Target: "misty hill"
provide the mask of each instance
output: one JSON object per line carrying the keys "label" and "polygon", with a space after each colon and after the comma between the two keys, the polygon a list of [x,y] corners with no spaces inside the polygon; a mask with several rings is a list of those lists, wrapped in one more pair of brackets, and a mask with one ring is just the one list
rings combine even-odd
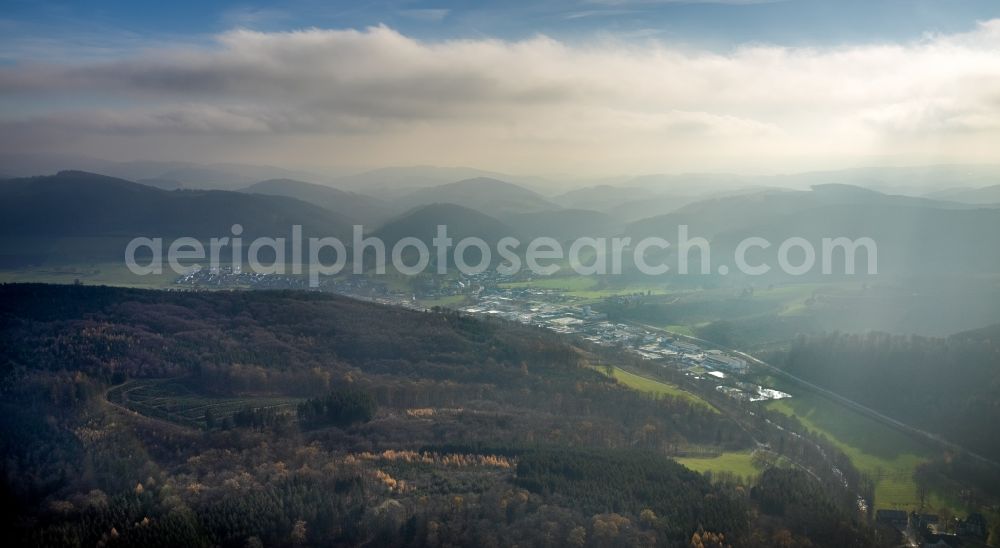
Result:
{"label": "misty hill", "polygon": [[[808,191],[769,190],[750,194],[699,201],[684,207],[673,213],[639,221],[628,226],[625,233],[635,239],[650,236],[659,236],[676,243],[679,225],[689,225],[689,237],[704,237],[712,242],[713,265],[726,260],[731,263],[738,242],[750,236],[763,237],[774,244],[767,250],[753,249],[747,258],[752,265],[766,263],[774,267],[769,277],[780,277],[777,261],[777,250],[781,242],[792,237],[806,238],[817,251],[818,260],[822,238],[847,237],[853,239],[870,236],[877,244],[878,273],[912,276],[1000,272],[1000,259],[985,238],[1000,231],[1000,209],[986,208],[914,197],[888,195],[854,185],[819,185]],[[839,251],[833,258],[832,273],[844,273],[843,254]],[[676,249],[671,249],[664,255],[672,265],[676,260]],[[867,272],[867,266],[862,259],[856,266],[856,272]],[[814,274],[818,274],[821,262],[817,260]]]}
{"label": "misty hill", "polygon": [[135,179],[135,182],[141,184],[165,190],[177,190],[185,188],[185,184],[174,179],[154,178]]}
{"label": "misty hill", "polygon": [[289,179],[273,179],[254,184],[240,190],[241,192],[294,198],[326,209],[336,214],[346,222],[366,225],[370,227],[379,225],[394,213],[392,206],[376,198],[351,192],[347,192],[331,187]]}
{"label": "misty hill", "polygon": [[713,173],[649,174],[634,177],[623,182],[623,186],[648,188],[655,191],[697,195],[702,195],[708,192],[732,191],[756,187],[775,187],[803,189],[819,185],[847,183],[887,193],[921,196],[936,188],[977,188],[993,184],[1000,180],[1000,165],[933,165],[929,166],[912,166],[866,167],[834,170],[762,175]]}
{"label": "misty hill", "polygon": [[688,224],[692,234],[709,237],[722,232],[766,224],[778,217],[818,208],[839,205],[884,205],[946,209],[974,209],[975,206],[916,197],[884,194],[870,189],[844,184],[823,184],[806,191],[775,189],[768,189],[746,194],[729,195],[698,201],[682,207],[675,212],[638,221],[628,226],[627,233],[637,236],[675,234],[677,225]]}
{"label": "misty hill", "polygon": [[622,225],[608,215],[597,211],[578,209],[562,209],[564,210],[546,211],[505,216],[503,220],[524,234],[534,237],[547,236],[562,240],[574,239],[580,237],[608,237],[618,233]]}
{"label": "misty hill", "polygon": [[566,208],[605,211],[630,201],[639,200],[656,196],[656,192],[648,188],[615,186],[606,184],[602,184],[573,190],[553,197],[552,201]]}
{"label": "misty hill", "polygon": [[[171,238],[185,236],[203,239],[229,236],[231,225],[238,223],[244,226],[243,237],[268,236],[277,237],[289,235],[293,224],[301,224],[306,235],[349,237],[350,227],[330,212],[318,206],[286,197],[257,195],[223,191],[167,191],[112,177],[77,171],[64,171],[56,175],[17,179],[0,182],[0,235],[8,239],[22,240],[34,238],[129,238],[140,236]],[[110,253],[119,258],[123,249],[119,242],[109,240],[89,250],[102,258]]]}
{"label": "misty hill", "polygon": [[412,166],[404,167],[386,167],[355,174],[338,177],[333,181],[333,185],[339,188],[355,190],[371,195],[388,198],[401,196],[416,189],[438,186],[456,181],[483,177],[511,181],[520,184],[536,185],[545,183],[542,179],[535,177],[522,177],[501,173],[466,167]]}
{"label": "misty hill", "polygon": [[962,331],[952,334],[947,338],[958,341],[974,341],[994,344],[995,345],[1000,345],[1000,323],[996,323],[979,328]]}
{"label": "misty hill", "polygon": [[608,215],[623,222],[629,223],[675,211],[700,199],[690,195],[668,194],[657,194],[649,197],[629,200],[604,210]]}
{"label": "misty hill", "polygon": [[558,207],[537,193],[515,184],[487,177],[479,177],[419,190],[401,197],[395,203],[404,208],[408,208],[437,203],[452,203],[497,216],[544,211],[558,209]]}
{"label": "misty hill", "polygon": [[936,192],[927,195],[928,198],[953,201],[970,204],[978,204],[982,205],[993,204],[1000,204],[1000,184],[981,188],[959,188]]}
{"label": "misty hill", "polygon": [[764,187],[753,187],[738,189],[731,188],[731,181],[727,179],[703,176],[652,176],[635,177],[628,181],[631,186],[599,185],[571,191],[552,199],[564,207],[579,209],[589,209],[602,212],[621,222],[628,223],[673,212],[694,202],[715,197],[732,196],[763,191]]}
{"label": "misty hill", "polygon": [[272,166],[226,163],[201,164],[192,162],[160,161],[141,161],[117,162],[83,156],[52,154],[31,155],[0,155],[0,163],[11,176],[22,177],[50,174],[75,170],[97,173],[168,189],[183,188],[210,189],[236,189],[261,180],[283,178],[314,180],[321,179],[318,175],[303,171],[286,169]]}
{"label": "misty hill", "polygon": [[431,240],[437,235],[437,225],[447,225],[448,235],[456,242],[465,237],[479,237],[492,245],[500,239],[507,236],[519,236],[519,231],[495,218],[470,208],[448,203],[439,203],[415,208],[390,221],[377,230],[374,235],[382,239],[388,247],[405,237],[415,237],[430,245]]}
{"label": "misty hill", "polygon": [[296,179],[301,178],[316,179],[317,176],[299,171],[287,170],[270,166],[255,166],[239,164],[213,164],[207,165],[193,164],[175,167],[161,172],[154,178],[160,180],[171,180],[179,182],[183,188],[236,190],[256,181],[272,179]]}
{"label": "misty hill", "polygon": [[648,174],[635,176],[625,181],[622,186],[648,189],[658,193],[673,193],[678,194],[701,195],[708,193],[735,190],[763,184],[754,176],[750,176],[719,173],[685,173],[681,174]]}
{"label": "misty hill", "polygon": [[165,171],[153,178],[154,181],[176,181],[179,188],[211,189],[234,190],[246,184],[246,176],[208,167],[198,166],[186,166]]}
{"label": "misty hill", "polygon": [[886,193],[903,194],[918,196],[926,195],[931,189],[964,187],[965,188],[977,188],[996,183],[1000,178],[1000,165],[945,165],[923,166],[883,166],[855,168],[839,170],[818,171],[759,177],[754,178],[762,184],[793,187],[804,187],[845,182]]}
{"label": "misty hill", "polygon": [[[871,238],[878,244],[878,272],[884,274],[919,275],[965,275],[987,272],[1000,272],[1000,258],[992,244],[984,240],[990,235],[1000,233],[1000,209],[957,210],[889,204],[841,204],[785,215],[762,225],[737,229],[717,235],[716,240],[724,250],[733,249],[738,242],[749,235],[760,236],[776,243],[793,236],[805,238],[817,246],[823,237]],[[863,261],[858,270],[864,272]]]}

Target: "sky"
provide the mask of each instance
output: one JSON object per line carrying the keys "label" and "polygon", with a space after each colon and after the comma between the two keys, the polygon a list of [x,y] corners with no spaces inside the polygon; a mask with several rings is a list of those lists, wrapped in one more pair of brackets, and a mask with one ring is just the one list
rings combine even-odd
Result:
{"label": "sky", "polygon": [[59,153],[119,160],[172,160],[258,163],[305,169],[379,167],[393,165],[463,165],[521,174],[587,176],[693,171],[783,172],[874,165],[916,165],[936,163],[999,163],[995,143],[1000,142],[1000,2],[983,0],[623,0],[468,2],[96,2],[51,3],[2,0],[0,11],[0,154]]}

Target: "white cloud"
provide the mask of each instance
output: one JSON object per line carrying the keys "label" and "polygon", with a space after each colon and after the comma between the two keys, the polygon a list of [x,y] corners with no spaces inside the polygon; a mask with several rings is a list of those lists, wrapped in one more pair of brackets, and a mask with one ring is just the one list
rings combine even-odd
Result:
{"label": "white cloud", "polygon": [[[33,105],[31,116],[5,105],[0,123],[19,134],[0,143],[5,147],[38,146],[58,134],[60,146],[107,146],[120,134],[133,151],[147,135],[160,152],[166,136],[184,134],[226,137],[219,150],[245,145],[249,155],[267,154],[270,161],[338,160],[337,154],[372,163],[471,163],[504,169],[617,171],[750,165],[780,169],[790,163],[884,155],[919,161],[929,155],[957,161],[980,161],[1000,135],[1000,19],[961,34],[929,36],[915,43],[806,48],[749,45],[724,53],[689,50],[654,41],[626,43],[609,40],[574,46],[542,36],[516,42],[487,39],[421,41],[384,27],[355,30],[309,30],[276,33],[236,30],[219,35],[213,48],[161,47],[122,60],[62,65],[24,63],[0,69],[0,102]],[[45,110],[46,100],[64,106]]]}

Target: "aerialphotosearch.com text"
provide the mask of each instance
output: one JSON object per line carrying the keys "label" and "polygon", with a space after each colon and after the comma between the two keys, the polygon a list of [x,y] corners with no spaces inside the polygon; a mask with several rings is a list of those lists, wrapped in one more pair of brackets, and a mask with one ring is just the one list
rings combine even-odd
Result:
{"label": "aerialphotosearch.com text", "polygon": [[253,273],[308,275],[310,287],[317,287],[321,276],[334,276],[347,270],[356,274],[385,274],[387,264],[402,275],[418,275],[426,272],[433,262],[432,272],[446,275],[451,267],[468,276],[479,274],[493,267],[500,275],[513,276],[525,269],[538,276],[550,276],[567,267],[579,275],[619,275],[630,267],[643,274],[653,276],[671,273],[683,275],[731,274],[735,271],[748,276],[761,276],[777,268],[784,274],[797,276],[818,271],[822,274],[855,274],[856,262],[864,264],[867,275],[877,274],[877,244],[872,238],[826,237],[815,243],[803,237],[790,237],[778,243],[758,236],[747,237],[729,248],[732,254],[730,263],[712,267],[711,245],[707,238],[689,235],[688,225],[679,225],[673,242],[661,237],[581,237],[565,243],[550,237],[538,237],[524,242],[512,236],[503,237],[491,244],[479,237],[466,237],[456,241],[448,235],[448,225],[437,225],[437,235],[428,243],[416,237],[404,237],[388,245],[378,237],[365,235],[363,225],[354,225],[350,246],[334,236],[304,238],[300,224],[291,227],[291,237],[260,237],[244,242],[242,225],[233,224],[229,235],[211,238],[207,243],[193,237],[182,237],[165,242],[163,238],[136,237],[125,248],[126,267],[135,275],[162,274],[167,267],[179,275],[204,266],[215,269],[225,266],[241,269],[245,266]]}

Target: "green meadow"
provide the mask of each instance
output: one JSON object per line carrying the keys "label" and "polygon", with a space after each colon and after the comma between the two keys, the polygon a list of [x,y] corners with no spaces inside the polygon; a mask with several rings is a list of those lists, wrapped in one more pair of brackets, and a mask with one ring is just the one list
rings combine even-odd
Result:
{"label": "green meadow", "polygon": [[[694,403],[708,407],[714,411],[716,409],[710,404],[696,395],[672,384],[667,383],[638,375],[627,371],[617,367],[613,367],[613,375],[616,380],[623,385],[638,391],[650,394],[656,396],[667,396],[685,399]],[[606,367],[600,366],[595,366],[595,369],[606,374]]]}
{"label": "green meadow", "polygon": [[[876,480],[875,508],[918,509],[920,504],[913,473],[917,466],[935,456],[935,449],[923,442],[862,414],[815,394],[798,390],[793,398],[768,402],[766,408],[797,418],[806,427],[825,436],[848,456],[857,468],[872,475]],[[927,502],[933,510],[948,504],[931,494]]]}
{"label": "green meadow", "polygon": [[611,279],[598,276],[586,276],[575,274],[571,275],[556,275],[548,277],[541,277],[526,281],[503,283],[500,287],[511,288],[528,288],[554,290],[562,291],[565,295],[584,301],[596,301],[609,297],[640,293],[654,295],[666,295],[672,292],[665,283],[641,282],[630,282],[622,283]]}
{"label": "green meadow", "polygon": [[28,283],[72,284],[78,282],[88,285],[105,285],[126,287],[159,289],[172,286],[178,275],[166,268],[162,274],[137,275],[128,270],[124,263],[106,263],[80,263],[61,265],[47,265],[0,270],[0,283]]}
{"label": "green meadow", "polygon": [[731,473],[742,478],[750,478],[759,474],[759,470],[753,465],[753,454],[749,451],[742,452],[727,452],[715,457],[692,457],[674,458],[677,462],[694,471],[701,473],[709,472],[716,473],[724,472]]}

